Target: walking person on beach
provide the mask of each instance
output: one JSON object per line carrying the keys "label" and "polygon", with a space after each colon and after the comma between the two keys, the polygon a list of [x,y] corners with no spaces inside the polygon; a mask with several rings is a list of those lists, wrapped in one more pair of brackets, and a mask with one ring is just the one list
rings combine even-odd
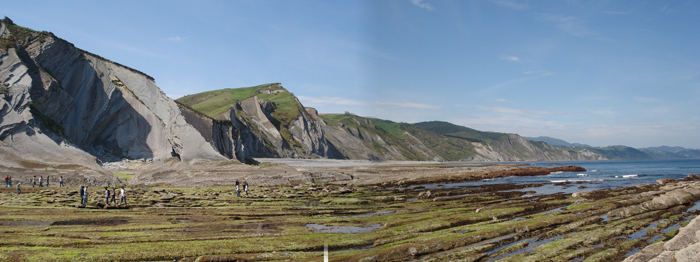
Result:
{"label": "walking person on beach", "polygon": [[21,188],[20,187],[21,183],[20,181],[17,185],[17,194],[19,195],[21,192]]}
{"label": "walking person on beach", "polygon": [[32,187],[35,187],[36,185],[36,176],[33,176],[32,181]]}
{"label": "walking person on beach", "polygon": [[51,176],[47,176],[46,185],[46,187],[49,187],[50,177]]}
{"label": "walking person on beach", "polygon": [[10,175],[8,180],[9,184],[8,187],[12,187],[12,178]]}
{"label": "walking person on beach", "polygon": [[40,176],[39,179],[39,187],[43,187],[43,176]]}
{"label": "walking person on beach", "polygon": [[105,187],[105,199],[106,205],[109,205],[110,195],[110,191],[108,187]]}
{"label": "walking person on beach", "polygon": [[10,187],[9,184],[9,175],[6,175],[5,179],[6,185],[6,187],[10,188],[8,187]]}
{"label": "walking person on beach", "polygon": [[59,187],[63,187],[63,178],[64,177],[60,176],[59,181]]}
{"label": "walking person on beach", "polygon": [[239,187],[240,183],[239,183],[238,179],[236,179],[235,184],[235,188],[237,195],[238,199],[239,198],[241,197],[240,193],[240,189]]}
{"label": "walking person on beach", "polygon": [[243,188],[244,192],[245,190],[246,197],[248,197],[248,184],[245,180],[245,178],[243,178],[242,180]]}
{"label": "walking person on beach", "polygon": [[120,201],[119,205],[120,207],[123,202],[126,206],[127,205],[126,196],[125,190],[123,186],[122,187],[120,191]]}
{"label": "walking person on beach", "polygon": [[87,184],[84,188],[83,199],[84,197],[84,205],[88,205],[88,187]]}
{"label": "walking person on beach", "polygon": [[111,193],[111,202],[114,203],[115,206],[117,204],[115,199],[116,197],[116,187],[114,187]]}
{"label": "walking person on beach", "polygon": [[81,202],[81,205],[84,205],[84,186],[81,186],[79,190],[80,198]]}

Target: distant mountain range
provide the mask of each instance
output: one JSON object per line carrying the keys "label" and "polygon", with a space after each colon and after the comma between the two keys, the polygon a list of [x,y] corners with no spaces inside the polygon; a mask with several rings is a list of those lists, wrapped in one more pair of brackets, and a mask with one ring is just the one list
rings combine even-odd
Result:
{"label": "distant mountain range", "polygon": [[642,148],[638,149],[622,145],[603,147],[593,147],[589,145],[576,143],[570,143],[560,139],[544,136],[538,137],[527,137],[528,140],[545,142],[552,145],[568,148],[587,148],[592,151],[600,154],[611,160],[651,159],[691,159],[700,158],[700,150],[696,149],[689,149],[681,147],[672,147],[666,146]]}

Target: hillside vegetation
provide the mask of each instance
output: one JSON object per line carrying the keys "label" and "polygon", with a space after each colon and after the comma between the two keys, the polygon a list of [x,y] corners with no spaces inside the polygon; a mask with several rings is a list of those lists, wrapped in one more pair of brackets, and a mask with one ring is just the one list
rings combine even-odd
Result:
{"label": "hillside vegetation", "polygon": [[498,141],[508,134],[493,132],[488,132],[480,131],[466,127],[453,124],[448,122],[438,121],[430,121],[426,122],[415,123],[414,125],[425,130],[451,137],[461,138],[473,142],[493,142]]}
{"label": "hillside vegetation", "polygon": [[[229,111],[235,103],[257,95],[261,99],[268,100],[274,102],[278,108],[284,111],[297,111],[298,108],[295,101],[295,97],[285,89],[277,83],[240,88],[233,88],[210,91],[185,96],[176,100],[176,101],[210,117],[215,118]],[[283,90],[283,92],[268,94],[264,93],[263,90]]]}

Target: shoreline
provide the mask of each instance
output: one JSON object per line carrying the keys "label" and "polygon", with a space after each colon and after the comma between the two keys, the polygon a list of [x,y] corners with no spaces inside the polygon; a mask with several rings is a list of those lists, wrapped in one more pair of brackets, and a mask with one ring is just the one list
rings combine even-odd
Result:
{"label": "shoreline", "polygon": [[[377,167],[300,168],[308,171],[298,171],[293,167],[272,165],[254,170],[291,170],[319,175],[317,181],[271,186],[252,183],[248,198],[238,198],[230,185],[215,184],[190,186],[155,184],[134,184],[127,187],[129,208],[99,208],[104,201],[101,187],[91,187],[89,206],[79,206],[76,187],[27,189],[21,196],[14,195],[14,188],[0,190],[0,223],[7,238],[0,239],[0,260],[54,259],[60,261],[86,260],[107,261],[134,259],[191,261],[224,260],[285,260],[318,261],[323,255],[324,242],[329,245],[330,260],[368,261],[418,260],[435,261],[467,260],[538,261],[586,259],[594,261],[621,261],[645,248],[657,248],[643,253],[659,255],[657,241],[668,242],[699,214],[700,184],[696,176],[654,184],[567,193],[531,194],[537,184],[487,184],[476,186],[451,186],[447,184],[425,184],[426,180],[418,174],[435,174],[427,180],[447,182],[471,176],[474,180],[486,175],[523,173],[536,167],[484,166],[460,171],[417,165]],[[356,175],[358,179],[324,181],[322,172],[343,172]],[[385,181],[366,179],[361,183],[353,183],[365,176],[382,176]],[[547,167],[536,172],[551,172]]]}

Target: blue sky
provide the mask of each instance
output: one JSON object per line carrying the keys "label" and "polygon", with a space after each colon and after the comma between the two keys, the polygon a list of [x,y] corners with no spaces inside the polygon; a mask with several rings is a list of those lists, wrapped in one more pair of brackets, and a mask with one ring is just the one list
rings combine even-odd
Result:
{"label": "blue sky", "polygon": [[208,90],[242,87],[278,82],[299,97],[304,106],[317,108],[321,113],[351,113],[410,123],[433,120],[447,121],[481,130],[514,133],[526,136],[548,136],[596,146],[619,145],[642,147],[666,145],[700,149],[700,1],[448,1],[426,0],[337,1],[11,1],[0,0],[0,15],[8,16],[17,24],[37,30],[50,31],[84,49],[152,75],[163,91],[174,98]]}

